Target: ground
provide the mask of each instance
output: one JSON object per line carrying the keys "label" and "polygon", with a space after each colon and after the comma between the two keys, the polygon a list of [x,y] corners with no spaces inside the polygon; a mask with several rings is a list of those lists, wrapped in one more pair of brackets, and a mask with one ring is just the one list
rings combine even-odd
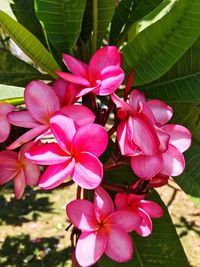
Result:
{"label": "ground", "polygon": [[[0,192],[0,204],[1,208],[0,217],[0,267],[54,267],[66,267],[71,266],[69,258],[70,258],[70,231],[65,230],[69,224],[65,214],[65,207],[68,202],[74,198],[75,192],[75,185],[69,186],[71,187],[48,191],[34,190],[30,189],[26,190],[25,197],[20,201],[15,200],[12,188],[8,187],[4,187]],[[164,201],[169,206],[169,210],[178,233],[180,237],[186,253],[192,266],[195,267],[200,267],[200,220],[198,220],[200,213],[194,206],[184,193],[171,181],[169,185],[159,190]]]}

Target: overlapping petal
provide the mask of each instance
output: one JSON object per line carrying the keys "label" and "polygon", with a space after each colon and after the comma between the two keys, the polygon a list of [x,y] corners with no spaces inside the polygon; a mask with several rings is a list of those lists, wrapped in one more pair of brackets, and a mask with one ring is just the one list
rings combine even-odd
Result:
{"label": "overlapping petal", "polygon": [[142,222],[138,228],[137,227],[136,231],[140,236],[145,237],[149,236],[151,234],[152,230],[152,221],[150,217],[143,209],[139,209],[139,212],[138,213],[141,217],[143,221]]}
{"label": "overlapping petal", "polygon": [[63,54],[63,60],[69,71],[78,76],[82,76],[86,78],[87,78],[88,66],[83,62],[75,58],[68,54]]}
{"label": "overlapping petal", "polygon": [[148,200],[141,200],[140,203],[140,208],[144,210],[150,217],[155,218],[159,218],[163,216],[163,211],[161,207],[156,203],[152,201]]}
{"label": "overlapping petal", "polygon": [[21,170],[14,178],[14,187],[16,199],[21,199],[23,195],[25,188],[25,178],[23,170]]}
{"label": "overlapping petal", "polygon": [[7,115],[9,116],[7,116],[10,123],[16,126],[28,128],[32,128],[36,127],[41,126],[41,123],[40,123],[32,117],[28,111],[15,111],[17,112],[12,112]]}

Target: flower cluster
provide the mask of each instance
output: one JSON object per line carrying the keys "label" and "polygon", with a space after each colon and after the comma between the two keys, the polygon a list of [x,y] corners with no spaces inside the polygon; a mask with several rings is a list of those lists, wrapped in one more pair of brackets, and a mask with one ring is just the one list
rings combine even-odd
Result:
{"label": "flower cluster", "polygon": [[[99,260],[104,253],[113,260],[123,262],[130,260],[134,249],[129,233],[133,231],[144,237],[152,233],[152,218],[159,218],[163,214],[161,207],[153,201],[145,200],[146,195],[149,191],[149,187],[158,187],[167,183],[170,176],[177,176],[181,174],[186,166],[182,152],[188,149],[191,143],[191,135],[188,129],[180,125],[168,124],[173,112],[171,107],[159,100],[151,100],[145,99],[144,93],[134,89],[130,93],[133,77],[133,71],[129,75],[124,91],[124,99],[120,98],[116,93],[118,88],[122,85],[125,75],[121,65],[121,55],[115,46],[107,46],[98,50],[92,57],[88,65],[67,54],[62,55],[68,72],[55,71],[60,78],[49,85],[40,81],[32,81],[25,87],[24,98],[26,110],[18,109],[8,103],[0,103],[0,142],[5,142],[10,133],[11,125],[27,129],[26,132],[8,144],[7,149],[0,152],[1,165],[0,184],[4,184],[13,179],[16,197],[18,200],[23,196],[25,185],[38,185],[42,189],[52,189],[70,180],[78,185],[77,189],[84,188],[84,199],[79,199],[81,194],[77,194],[77,199],[68,204],[66,209],[68,218],[81,233],[77,234],[78,240],[75,251],[76,259],[81,266],[90,266]],[[132,180],[129,186],[130,191],[118,192],[115,196],[114,202],[107,192],[102,188],[106,186],[103,179],[104,171],[129,163],[138,180],[134,185]],[[114,132],[116,132],[116,144],[109,160],[103,165],[99,158],[107,150],[108,142],[115,138]],[[111,113],[114,114],[113,127],[108,130],[107,122]],[[100,96],[108,101],[107,107],[103,106],[97,96]],[[93,202],[89,199],[87,190],[93,190],[94,198]],[[41,165],[47,165],[40,175]],[[116,186],[112,183],[112,189],[117,192]],[[141,184],[145,182],[146,187],[141,189]]]}

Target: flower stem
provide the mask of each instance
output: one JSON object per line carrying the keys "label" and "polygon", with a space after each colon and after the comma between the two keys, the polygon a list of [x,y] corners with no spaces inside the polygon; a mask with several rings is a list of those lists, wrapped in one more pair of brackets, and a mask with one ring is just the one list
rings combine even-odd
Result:
{"label": "flower stem", "polygon": [[98,17],[98,0],[93,0],[93,28],[92,43],[92,49],[93,53],[96,51],[97,47],[97,35],[98,23],[97,25]]}

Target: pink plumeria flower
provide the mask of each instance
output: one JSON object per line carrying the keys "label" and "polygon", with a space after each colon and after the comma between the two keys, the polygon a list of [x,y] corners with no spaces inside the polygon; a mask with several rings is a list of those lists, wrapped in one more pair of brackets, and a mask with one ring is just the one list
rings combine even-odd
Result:
{"label": "pink plumeria flower", "polygon": [[145,237],[150,235],[152,231],[152,222],[151,218],[159,218],[163,216],[163,211],[161,207],[156,203],[152,201],[148,200],[144,200],[145,195],[140,195],[121,193],[117,193],[115,199],[115,203],[117,210],[130,210],[137,216],[141,217],[142,220],[141,223],[135,230],[140,236]]}
{"label": "pink plumeria flower", "polygon": [[[8,118],[10,123],[17,126],[31,129],[24,134],[8,147],[8,149],[14,149],[27,142],[39,136],[40,138],[47,134],[50,134],[50,119],[56,112],[60,110],[60,106],[59,99],[58,97],[52,88],[43,82],[39,81],[31,81],[25,89],[24,96],[27,111],[21,111],[9,113]],[[92,123],[95,118],[94,114],[87,108],[83,106],[70,105],[65,107],[61,110],[63,114],[75,120],[78,126],[88,123]]]}
{"label": "pink plumeria flower", "polygon": [[7,115],[7,114],[11,112],[16,108],[12,105],[4,102],[0,102],[0,143],[5,142],[8,137],[10,133],[11,127],[11,126],[8,120]]}
{"label": "pink plumeria flower", "polygon": [[1,185],[6,183],[13,179],[14,183],[15,195],[17,199],[18,199],[22,198],[25,188],[26,185],[33,186],[38,184],[40,173],[39,169],[37,165],[33,163],[25,157],[25,153],[29,150],[30,146],[32,146],[32,142],[30,142],[23,146],[19,152],[20,153],[5,150],[0,152],[0,167],[1,171],[0,176],[0,183]]}
{"label": "pink plumeria flower", "polygon": [[71,73],[56,71],[57,74],[63,79],[67,81],[75,84],[80,85],[79,95],[78,93],[77,98],[91,92],[98,95],[108,95],[112,93],[122,84],[124,77],[124,73],[120,66],[121,60],[120,54],[117,47],[112,46],[107,46],[102,48],[95,52],[90,61],[88,65],[67,54],[63,54],[63,58],[64,62]]}
{"label": "pink plumeria flower", "polygon": [[132,241],[128,233],[136,229],[141,222],[141,218],[139,216],[135,216],[133,212],[126,210],[115,211],[112,199],[104,189],[99,187],[95,190],[94,199],[94,203],[87,200],[75,200],[69,203],[66,208],[67,215],[76,228],[80,229],[82,232],[78,240],[75,253],[78,263],[83,267],[92,265],[99,260],[104,253],[113,260],[120,262],[124,262],[132,259],[133,247]]}
{"label": "pink plumeria flower", "polygon": [[46,170],[40,179],[39,186],[44,189],[50,189],[59,185],[69,177],[70,177],[80,186],[87,189],[92,189],[97,187],[102,182],[103,172],[102,165],[98,159],[98,158],[106,149],[108,141],[108,137],[106,131],[102,126],[95,124],[87,124],[76,129],[75,125],[73,120],[61,114],[57,114],[50,119],[52,133],[54,134],[57,143],[34,145],[26,155],[26,156],[34,162],[39,164],[50,165]]}

